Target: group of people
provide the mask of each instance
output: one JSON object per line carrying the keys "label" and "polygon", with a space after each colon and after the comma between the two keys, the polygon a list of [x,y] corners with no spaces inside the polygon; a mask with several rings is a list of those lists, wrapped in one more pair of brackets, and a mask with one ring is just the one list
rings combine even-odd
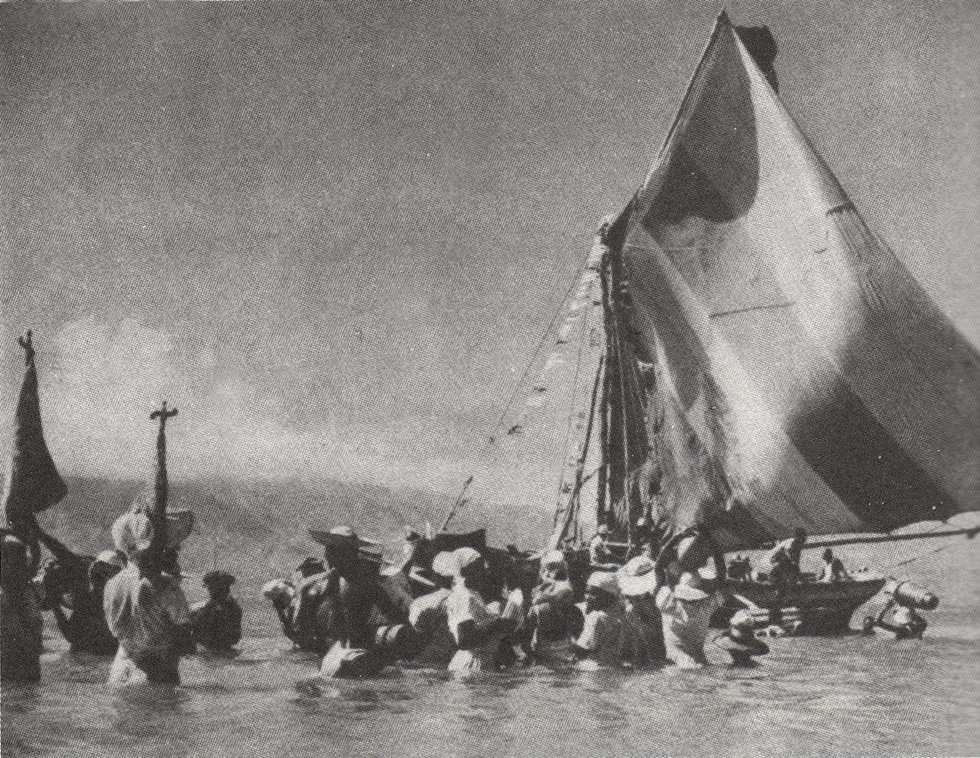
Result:
{"label": "group of people", "polygon": [[93,558],[77,555],[62,543],[34,526],[32,532],[52,554],[34,574],[40,556],[31,552],[32,539],[20,530],[5,528],[1,545],[3,566],[0,594],[2,629],[0,672],[4,680],[29,681],[39,680],[43,622],[42,611],[51,611],[58,628],[74,652],[114,656],[110,682],[121,684],[141,678],[156,682],[179,683],[178,663],[181,656],[202,649],[228,655],[241,638],[242,610],[230,592],[235,577],[221,570],[210,571],[201,578],[209,599],[190,607],[182,588],[178,551],[194,526],[190,511],[169,514],[162,554],[156,555],[152,519],[139,504],[112,524],[113,549],[105,550]]}
{"label": "group of people", "polygon": [[[767,555],[764,560],[767,570],[757,570],[753,568],[748,556],[741,554],[735,556],[728,564],[728,574],[730,579],[737,581],[769,582],[777,585],[786,586],[801,582],[804,578],[800,563],[806,539],[806,532],[799,528],[793,537],[777,544]],[[852,579],[842,562],[828,546],[822,553],[822,563],[818,571],[810,576],[812,580],[818,583],[835,583]]]}
{"label": "group of people", "polygon": [[[445,670],[464,678],[521,663],[565,664],[575,662],[588,669],[603,666],[642,669],[673,663],[687,668],[706,665],[705,648],[710,616],[725,602],[724,565],[719,553],[703,558],[705,535],[684,535],[656,560],[652,542],[645,542],[627,563],[616,562],[604,527],[592,541],[581,587],[573,581],[574,555],[553,549],[535,561],[466,545],[427,556],[420,536],[408,534],[404,561],[383,572],[361,554],[359,537],[345,526],[318,535],[324,547],[323,560],[306,559],[290,579],[269,581],[262,592],[271,601],[286,634],[297,646],[322,655],[319,673],[303,684],[311,688],[324,678],[368,676],[397,661]],[[736,616],[730,629],[715,641],[740,666],[768,650],[753,634],[751,615]]]}

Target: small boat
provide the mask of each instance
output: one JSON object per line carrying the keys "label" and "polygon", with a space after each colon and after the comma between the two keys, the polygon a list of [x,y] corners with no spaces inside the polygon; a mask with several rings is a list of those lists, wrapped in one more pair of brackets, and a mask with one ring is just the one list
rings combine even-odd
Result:
{"label": "small boat", "polygon": [[[559,426],[567,443],[561,451],[553,532],[545,547],[579,555],[598,525],[607,526],[627,557],[637,544],[641,519],[663,540],[695,529],[725,552],[768,548],[803,529],[807,547],[917,538],[894,531],[921,522],[944,522],[954,515],[980,509],[980,356],[881,239],[875,235],[779,97],[775,67],[776,43],[768,29],[736,27],[723,12],[716,22],[672,125],[646,179],[619,214],[604,221],[555,327],[552,353],[519,416],[502,420],[502,441],[519,443],[534,434],[534,424]],[[850,581],[827,584],[804,581],[783,592],[767,581],[734,581],[731,588],[761,608],[798,607],[804,632],[843,632],[854,609],[881,590],[886,577],[862,574]],[[919,536],[974,534],[976,529],[946,529]]]}

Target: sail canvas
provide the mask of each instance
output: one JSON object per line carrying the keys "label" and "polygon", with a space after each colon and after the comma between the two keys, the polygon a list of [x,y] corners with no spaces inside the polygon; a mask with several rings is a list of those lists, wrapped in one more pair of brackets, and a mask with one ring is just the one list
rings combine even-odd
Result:
{"label": "sail canvas", "polygon": [[724,14],[719,19],[669,135],[644,184],[609,231],[610,244],[619,252],[630,296],[626,316],[635,354],[655,363],[657,413],[646,413],[647,430],[661,475],[658,506],[676,529],[703,524],[728,548],[756,546],[802,527],[812,534],[887,530],[980,508],[980,362],[976,349],[959,333],[889,249],[867,227],[837,180],[800,130]]}

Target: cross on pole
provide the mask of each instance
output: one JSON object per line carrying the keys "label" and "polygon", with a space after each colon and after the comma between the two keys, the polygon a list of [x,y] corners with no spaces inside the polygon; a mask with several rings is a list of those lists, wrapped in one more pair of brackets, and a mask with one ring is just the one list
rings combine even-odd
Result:
{"label": "cross on pole", "polygon": [[27,329],[26,337],[18,337],[18,342],[21,347],[25,349],[25,364],[30,365],[33,361],[35,356],[35,352],[32,341],[32,331]]}
{"label": "cross on pole", "polygon": [[151,547],[155,560],[156,566],[160,567],[163,552],[168,539],[166,515],[168,492],[168,482],[166,464],[166,437],[165,430],[167,420],[179,414],[177,408],[168,409],[166,401],[163,401],[160,409],[153,411],[150,415],[150,420],[159,420],[159,430],[157,438],[157,468],[154,489],[154,497],[152,507],[148,515],[153,525],[153,535]]}

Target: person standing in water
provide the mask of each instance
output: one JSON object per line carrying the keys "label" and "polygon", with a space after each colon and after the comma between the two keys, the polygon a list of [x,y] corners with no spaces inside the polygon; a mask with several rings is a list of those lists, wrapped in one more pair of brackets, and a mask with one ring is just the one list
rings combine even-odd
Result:
{"label": "person standing in water", "polygon": [[453,576],[453,588],[446,602],[447,623],[458,648],[449,664],[448,670],[459,678],[468,678],[486,671],[493,671],[496,666],[496,657],[500,640],[516,628],[517,622],[507,614],[495,614],[477,588],[485,585],[486,566],[482,555],[473,548],[463,547],[454,551],[446,562],[445,570]]}
{"label": "person standing in water", "polygon": [[36,514],[59,502],[67,492],[67,487],[59,474],[44,440],[32,335],[29,330],[25,337],[18,337],[18,344],[25,350],[25,372],[14,416],[13,433],[2,505],[3,527],[0,531],[0,547],[2,562],[0,569],[0,679],[7,681],[36,681],[40,679],[40,662],[43,620],[31,579],[37,568],[40,552]]}
{"label": "person standing in water", "polygon": [[221,653],[229,653],[242,638],[242,608],[229,592],[236,578],[229,573],[219,570],[207,572],[201,580],[209,595],[209,599],[194,606],[190,612],[190,622],[193,628],[195,641],[210,651]]}
{"label": "person standing in water", "polygon": [[165,427],[167,419],[177,414],[176,409],[168,410],[165,402],[162,409],[151,414],[151,419],[160,419],[157,443],[157,470],[152,502],[149,507],[139,503],[113,523],[112,534],[116,549],[127,557],[128,565],[105,585],[104,608],[110,630],[120,643],[110,674],[109,683],[116,686],[136,682],[143,678],[150,682],[179,685],[179,661],[181,656],[193,652],[194,645],[188,605],[178,577],[167,573],[167,565],[175,565],[178,548],[193,530],[193,515],[190,511],[168,514],[166,510],[167,495],[166,448]]}
{"label": "person standing in water", "polygon": [[4,529],[0,533],[0,634],[0,678],[4,681],[38,681],[41,677],[40,666],[43,620],[30,581],[30,564],[27,547],[23,540],[11,531]]}

